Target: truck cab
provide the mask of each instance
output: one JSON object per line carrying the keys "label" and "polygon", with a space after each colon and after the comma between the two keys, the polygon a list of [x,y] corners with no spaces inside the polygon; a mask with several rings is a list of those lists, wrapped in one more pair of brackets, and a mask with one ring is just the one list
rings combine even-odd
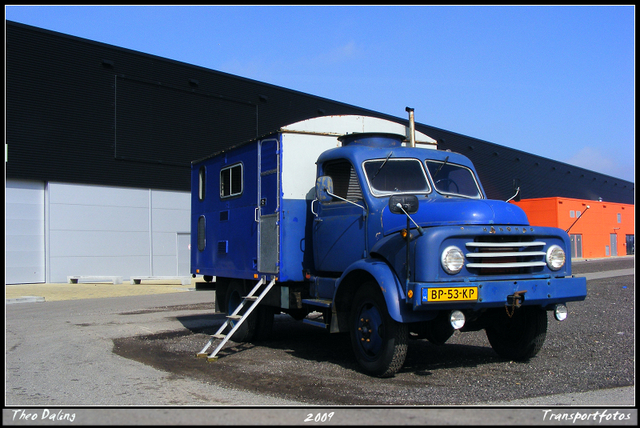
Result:
{"label": "truck cab", "polygon": [[[430,137],[421,135],[426,144],[416,143],[405,126],[373,118],[350,118],[346,121],[366,122],[372,126],[330,126],[330,117],[296,123],[276,136],[259,141],[274,141],[273,177],[258,170],[258,194],[268,179],[276,184],[278,198],[256,198],[255,213],[257,248],[253,274],[233,272],[227,259],[213,263],[209,273],[216,275],[217,299],[221,309],[231,313],[249,287],[248,281],[270,273],[277,286],[269,291],[248,322],[241,339],[250,340],[255,334],[268,332],[275,313],[284,312],[334,333],[349,332],[356,360],[365,372],[378,377],[393,376],[403,365],[410,337],[443,345],[455,330],[468,331],[484,329],[493,349],[503,358],[523,361],[536,355],[543,345],[547,328],[547,312],[552,312],[559,321],[567,317],[566,303],[586,298],[586,279],[572,277],[568,235],[563,230],[530,225],[524,212],[514,204],[487,198],[471,160],[461,154],[438,150]],[[314,142],[301,151],[302,139],[297,150],[315,155],[315,175],[310,177],[308,161],[284,156],[291,150],[283,136],[287,131],[299,136],[311,128],[329,141],[330,149]],[[294,203],[290,189],[300,185],[305,203]],[[263,230],[274,244],[271,254],[261,244]],[[307,319],[307,314],[321,312],[322,321]],[[307,169],[294,174],[290,171],[303,165]],[[195,228],[202,216],[191,217]],[[237,256],[252,259],[252,252]],[[257,261],[262,257],[269,261],[268,265]],[[201,263],[193,271],[207,267]],[[270,266],[264,273],[259,266]]]}

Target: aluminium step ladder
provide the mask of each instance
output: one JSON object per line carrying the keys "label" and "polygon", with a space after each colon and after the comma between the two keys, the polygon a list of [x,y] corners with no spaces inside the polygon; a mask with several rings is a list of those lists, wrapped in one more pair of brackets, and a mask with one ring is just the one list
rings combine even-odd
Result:
{"label": "aluminium step ladder", "polygon": [[[240,326],[250,315],[251,313],[258,305],[263,298],[272,288],[276,281],[275,276],[260,294],[256,296],[256,294],[260,288],[266,281],[265,276],[260,280],[236,308],[232,314],[227,316],[227,319],[215,334],[211,335],[210,339],[200,352],[195,355],[199,358],[207,358],[209,362],[217,360],[217,354]],[[205,353],[215,339],[222,339],[214,351],[209,354]],[[236,323],[228,334],[222,333],[234,320]],[[245,313],[242,316],[238,315],[248,302],[252,302]]]}

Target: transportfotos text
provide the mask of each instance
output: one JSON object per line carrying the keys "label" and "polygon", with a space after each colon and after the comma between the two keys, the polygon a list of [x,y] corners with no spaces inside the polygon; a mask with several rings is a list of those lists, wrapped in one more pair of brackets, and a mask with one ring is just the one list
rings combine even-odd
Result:
{"label": "transportfotos text", "polygon": [[568,421],[574,423],[581,421],[594,421],[600,423],[605,422],[611,422],[626,421],[631,419],[631,412],[621,412],[619,411],[611,412],[605,409],[593,411],[594,412],[585,413],[577,411],[575,412],[563,412],[546,409],[542,410],[543,414],[543,421],[547,422]]}

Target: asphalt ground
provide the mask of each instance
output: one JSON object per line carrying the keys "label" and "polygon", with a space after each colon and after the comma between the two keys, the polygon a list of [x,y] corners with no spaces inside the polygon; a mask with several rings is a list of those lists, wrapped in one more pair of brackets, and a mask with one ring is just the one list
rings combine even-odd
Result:
{"label": "asphalt ground", "polygon": [[[635,386],[618,388],[600,389],[587,392],[564,394],[505,402],[489,401],[469,413],[448,409],[422,409],[402,408],[398,409],[382,408],[340,408],[331,422],[341,424],[394,425],[391,421],[405,425],[427,425],[466,424],[473,420],[475,425],[498,424],[532,424],[612,424],[609,419],[596,421],[590,417],[598,412],[608,418],[614,414],[618,406],[635,405]],[[222,425],[249,424],[259,425],[300,424],[307,421],[308,415],[323,416],[323,408],[296,408],[285,415],[274,409],[275,416],[271,417],[268,409],[226,408],[209,411],[205,409],[163,409],[159,412],[144,413],[137,409],[91,409],[91,424],[172,424],[176,425],[217,422]],[[35,284],[9,285],[5,287],[7,303],[11,303],[43,301],[90,299],[85,301],[97,306],[100,297],[139,296],[154,294],[182,293],[195,290],[196,279],[190,285],[182,286],[179,281],[148,281],[138,284],[91,283],[87,284]],[[574,274],[592,279],[634,275],[634,257],[620,257],[614,258],[574,261]],[[20,419],[23,413],[13,413],[21,408],[3,410],[3,423],[29,425],[34,424]],[[501,420],[491,406],[516,406],[519,410],[503,414]],[[44,423],[44,411],[58,414],[58,408],[32,409],[40,421]],[[627,408],[620,410],[625,414],[631,414],[631,420],[624,420],[622,424],[637,424],[637,412]],[[23,307],[29,312],[35,311],[40,304],[12,305],[13,313]],[[549,406],[551,402],[566,408],[555,408],[547,415],[547,407],[520,408],[520,406]],[[77,413],[76,425],[82,425],[82,418],[89,413],[86,409]],[[559,417],[576,417],[586,415],[589,419],[562,421]],[[41,373],[33,380],[42,383],[47,376]],[[125,326],[108,324],[110,328],[121,329]],[[591,408],[595,402],[607,408]],[[140,299],[132,298],[132,307],[137,307],[133,302]],[[588,407],[583,410],[578,406]],[[39,388],[34,391],[43,391]]]}

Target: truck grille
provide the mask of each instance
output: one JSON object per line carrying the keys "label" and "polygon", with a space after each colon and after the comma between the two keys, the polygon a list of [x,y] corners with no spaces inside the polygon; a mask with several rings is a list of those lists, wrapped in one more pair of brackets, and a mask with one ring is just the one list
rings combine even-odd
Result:
{"label": "truck grille", "polygon": [[466,245],[468,252],[465,256],[468,262],[466,265],[467,269],[478,274],[484,275],[521,274],[530,273],[542,270],[546,265],[544,248],[547,243],[539,241],[514,241],[513,238],[501,238],[496,237],[496,240],[467,242]]}

